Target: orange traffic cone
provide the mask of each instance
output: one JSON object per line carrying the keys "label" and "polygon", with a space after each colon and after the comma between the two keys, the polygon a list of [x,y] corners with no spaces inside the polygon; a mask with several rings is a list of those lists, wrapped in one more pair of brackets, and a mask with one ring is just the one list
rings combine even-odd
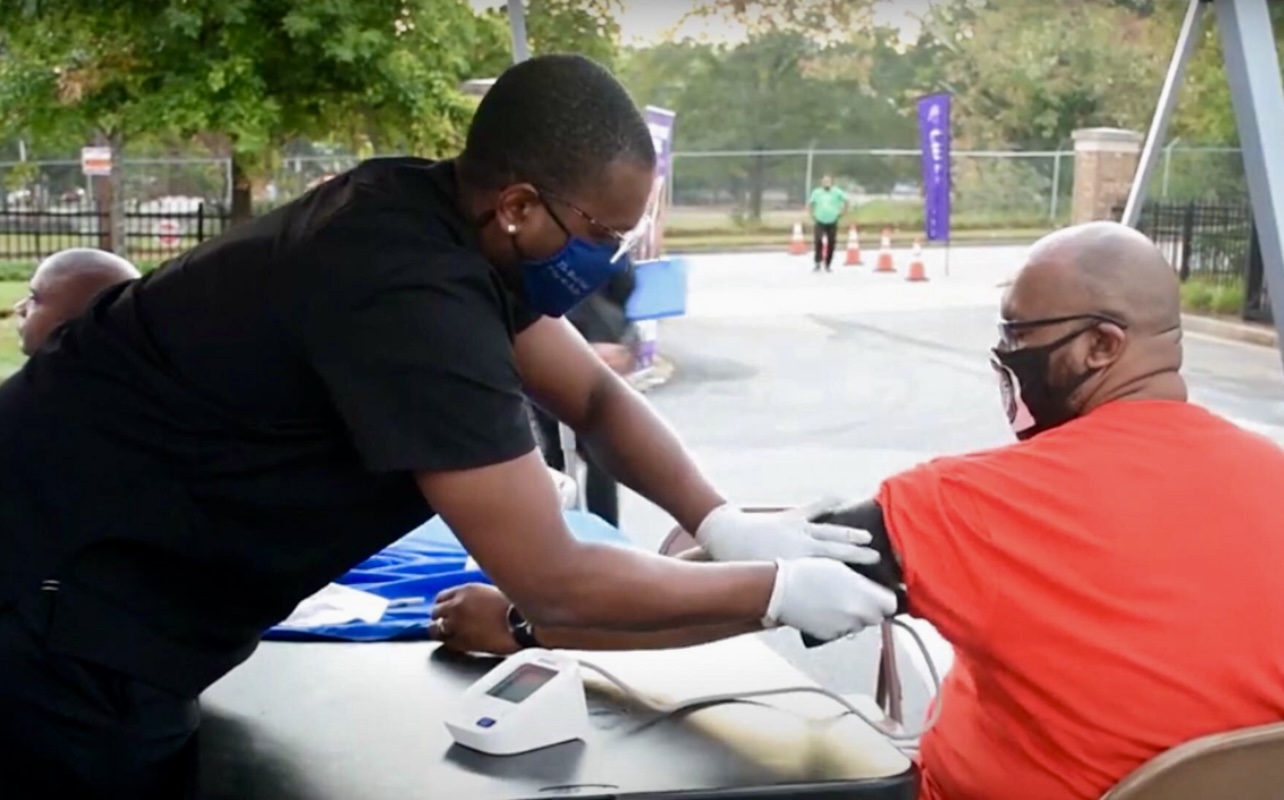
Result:
{"label": "orange traffic cone", "polygon": [[807,251],[807,247],[804,238],[802,223],[795,223],[793,230],[789,251],[791,255],[804,255]]}
{"label": "orange traffic cone", "polygon": [[895,272],[893,256],[891,246],[891,239],[890,232],[886,227],[883,231],[875,272]]}
{"label": "orange traffic cone", "polygon": [[858,231],[856,226],[852,225],[849,229],[845,261],[845,265],[850,266],[861,265],[861,256]]}
{"label": "orange traffic cone", "polygon": [[906,279],[908,281],[927,281],[928,279],[926,274],[922,251],[919,241],[915,239],[913,245],[911,258],[908,268]]}

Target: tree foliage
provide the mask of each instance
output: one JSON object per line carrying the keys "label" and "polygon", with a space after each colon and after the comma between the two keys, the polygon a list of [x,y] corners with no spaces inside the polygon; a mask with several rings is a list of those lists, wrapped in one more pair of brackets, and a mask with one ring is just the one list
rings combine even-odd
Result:
{"label": "tree foliage", "polygon": [[1036,0],[994,0],[971,10],[948,5],[933,13],[928,26],[936,56],[920,78],[932,87],[950,90],[955,94],[960,135],[966,144],[983,147],[1012,147],[1037,150],[1056,149],[1067,144],[1074,129],[1099,126],[1136,128],[1147,123],[1164,65],[1158,54],[1156,28],[1137,14],[1114,3],[1086,2],[1053,4]]}
{"label": "tree foliage", "polygon": [[[526,0],[527,30],[532,53],[580,52],[616,69],[640,105],[654,104],[678,111],[677,148],[686,151],[730,150],[761,154],[732,159],[682,159],[682,191],[731,191],[751,218],[761,209],[763,187],[799,162],[777,163],[766,151],[782,149],[915,148],[914,98],[941,89],[955,96],[954,130],[959,148],[1062,150],[1077,127],[1106,126],[1144,130],[1152,114],[1186,4],[1148,0],[938,0],[924,14],[917,42],[904,43],[899,31],[878,26],[874,13],[885,0],[694,0],[691,13],[738,22],[748,39],[735,44],[678,41],[621,50],[619,22],[622,0]],[[95,136],[133,147],[194,140],[235,156],[241,183],[269,173],[276,153],[295,140],[347,146],[352,152],[447,153],[459,143],[472,107],[456,90],[462,79],[497,76],[513,59],[504,0],[478,14],[467,0],[123,0],[93,4],[77,0],[0,0],[0,143],[22,136],[32,153],[66,155]],[[1183,87],[1171,134],[1188,143],[1234,143],[1235,125],[1215,27],[1211,23]],[[907,162],[825,156],[824,167],[876,190],[913,177]],[[1278,41],[1284,42],[1284,3],[1272,3]]]}
{"label": "tree foliage", "polygon": [[[531,55],[558,53],[577,53],[588,57],[614,69],[619,52],[620,29],[617,17],[623,8],[623,0],[527,0],[525,4],[527,42]],[[479,23],[482,29],[474,65],[479,75],[496,75],[512,63],[511,29],[506,4],[497,1],[496,5],[481,13]]]}
{"label": "tree foliage", "polygon": [[280,145],[294,137],[376,141],[380,149],[440,152],[457,144],[469,111],[457,87],[468,74],[481,24],[463,0],[403,0],[394,3],[359,0],[127,0],[104,4],[59,0],[28,0],[5,29],[0,75],[0,135],[42,137],[89,136],[93,131],[121,146],[140,136],[215,137],[223,140],[245,176],[266,168]]}
{"label": "tree foliage", "polygon": [[775,31],[793,31],[802,33],[816,40],[831,41],[841,40],[847,32],[869,26],[872,22],[872,11],[877,4],[876,0],[693,0],[692,15],[733,20],[745,28],[755,37]]}
{"label": "tree foliage", "polygon": [[[1179,109],[1174,122],[1173,133],[1189,140],[1225,143],[1238,143],[1238,137],[1230,90],[1225,71],[1220,36],[1215,20],[1210,19],[1205,28],[1199,48],[1191,63],[1179,99]],[[1284,53],[1284,3],[1270,3],[1269,8],[1273,24],[1277,52]],[[1171,25],[1174,29],[1173,43],[1180,13],[1185,9],[1170,9]]]}
{"label": "tree foliage", "polygon": [[616,15],[623,10],[622,0],[528,0],[528,37],[532,54],[562,53],[573,52],[587,56],[609,67],[614,67],[619,48],[620,30]]}

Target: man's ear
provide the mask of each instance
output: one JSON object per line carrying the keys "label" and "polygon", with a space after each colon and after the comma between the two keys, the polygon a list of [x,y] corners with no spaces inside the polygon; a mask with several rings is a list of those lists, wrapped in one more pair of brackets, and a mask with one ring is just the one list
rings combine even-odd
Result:
{"label": "man's ear", "polygon": [[1087,367],[1094,369],[1099,369],[1110,365],[1120,357],[1126,342],[1126,332],[1119,326],[1112,323],[1104,323],[1094,329],[1087,358]]}
{"label": "man's ear", "polygon": [[512,226],[520,229],[539,202],[539,194],[531,184],[521,183],[511,185],[501,190],[498,196],[496,207],[496,221],[502,230],[508,232]]}

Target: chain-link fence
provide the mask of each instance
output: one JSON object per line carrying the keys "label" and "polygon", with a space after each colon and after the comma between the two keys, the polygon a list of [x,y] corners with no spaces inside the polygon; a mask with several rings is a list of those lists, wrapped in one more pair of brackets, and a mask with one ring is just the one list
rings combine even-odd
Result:
{"label": "chain-link fence", "polygon": [[[852,197],[852,221],[868,226],[916,227],[922,225],[921,162],[918,149],[846,150],[812,150],[675,151],[667,226],[685,233],[743,228],[787,228],[805,215],[806,198],[825,174]],[[1040,227],[1068,222],[1074,181],[1074,154],[1070,151],[1021,152],[956,150],[952,155],[952,225],[956,230]],[[228,158],[125,159],[118,167],[127,209],[148,212],[148,204],[180,204],[227,208],[232,194],[232,163]],[[1233,201],[1247,196],[1242,164],[1238,149],[1171,146],[1163,150],[1149,197],[1168,200]],[[90,187],[76,160],[31,162],[0,162],[0,210],[46,210],[63,206],[79,207],[90,198]],[[268,208],[292,199],[324,179],[348,169],[361,160],[354,154],[286,156],[271,175],[254,180],[255,208]]]}
{"label": "chain-link fence", "polygon": [[1169,201],[1234,202],[1246,200],[1248,192],[1241,153],[1238,148],[1215,147],[1185,148],[1171,146],[1161,151],[1149,192],[1149,199]]}
{"label": "chain-link fence", "polygon": [[285,158],[256,199],[256,206],[271,207],[290,200],[323,181],[357,165],[362,159],[355,155],[311,155]]}
{"label": "chain-link fence", "polygon": [[[231,202],[231,161],[225,158],[147,158],[143,159],[126,159],[113,166],[127,208],[131,210],[152,203],[172,204],[178,200],[224,206]],[[81,206],[92,198],[92,179],[84,175],[79,160],[0,162],[0,210],[48,211],[63,206]]]}
{"label": "chain-link fence", "polygon": [[[788,227],[805,214],[806,201],[812,189],[827,175],[848,194],[856,223],[905,227],[922,226],[921,157],[918,150],[806,150],[782,151],[675,152],[668,227],[689,231],[724,229],[730,224],[769,228]],[[953,225],[956,229],[1037,226],[1068,218],[1073,182],[1073,152],[956,151],[953,155]]]}

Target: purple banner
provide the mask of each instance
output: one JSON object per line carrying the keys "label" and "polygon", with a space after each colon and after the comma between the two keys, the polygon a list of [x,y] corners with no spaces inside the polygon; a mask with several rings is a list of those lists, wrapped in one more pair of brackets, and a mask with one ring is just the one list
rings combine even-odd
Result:
{"label": "purple banner", "polygon": [[917,105],[922,161],[923,191],[925,218],[925,236],[928,241],[948,241],[950,237],[951,189],[951,132],[950,119],[951,95],[944,93],[924,97],[918,101]]}
{"label": "purple banner", "polygon": [[667,179],[670,173],[670,167],[674,122],[676,116],[675,112],[652,106],[646,106],[644,115],[652,136],[653,142],[657,156],[658,168],[658,174],[661,179]]}
{"label": "purple banner", "polygon": [[668,184],[672,174],[673,133],[676,114],[672,111],[648,105],[644,111],[644,116],[651,134],[657,158],[657,174],[648,210],[653,221],[653,227],[634,255],[635,261],[658,258],[662,250]]}

